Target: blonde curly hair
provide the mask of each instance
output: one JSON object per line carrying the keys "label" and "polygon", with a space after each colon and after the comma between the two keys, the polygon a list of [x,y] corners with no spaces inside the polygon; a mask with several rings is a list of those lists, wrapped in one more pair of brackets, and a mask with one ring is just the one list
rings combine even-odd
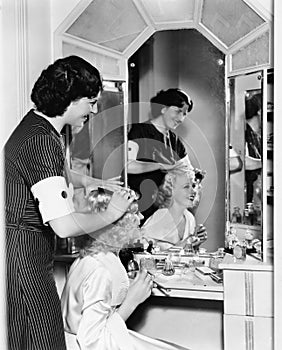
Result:
{"label": "blonde curly hair", "polygon": [[177,176],[183,175],[187,175],[187,178],[189,182],[193,183],[195,180],[195,171],[191,169],[188,170],[184,172],[176,171],[169,171],[165,176],[163,182],[155,192],[154,195],[155,205],[159,208],[168,208],[172,205],[173,201],[173,192],[174,186],[176,179]]}
{"label": "blonde curly hair", "polygon": [[[107,226],[99,230],[95,231],[95,238],[93,238],[88,234],[77,237],[77,244],[80,249],[80,256],[84,256],[94,254],[101,252],[114,251],[118,252],[129,240],[141,238],[139,223],[140,224],[140,215],[137,202],[133,202],[129,207],[126,213],[118,220],[114,223]],[[93,193],[89,198],[89,206],[92,212],[100,212],[106,210],[112,195],[106,194],[101,194]]]}

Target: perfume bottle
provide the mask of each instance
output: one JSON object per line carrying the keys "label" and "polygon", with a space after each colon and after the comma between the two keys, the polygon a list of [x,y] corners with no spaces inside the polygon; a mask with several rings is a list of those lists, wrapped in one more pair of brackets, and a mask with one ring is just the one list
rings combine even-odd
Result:
{"label": "perfume bottle", "polygon": [[233,255],[236,259],[241,260],[246,260],[246,254],[247,246],[246,241],[241,241],[243,242],[238,242],[238,243],[234,245],[233,250]]}
{"label": "perfume bottle", "polygon": [[240,212],[240,208],[237,206],[235,206],[234,209],[234,211],[232,215],[232,223],[241,223],[242,221],[242,216]]}
{"label": "perfume bottle", "polygon": [[128,262],[127,267],[127,274],[130,279],[134,279],[136,277],[137,273],[138,270],[139,272],[139,266],[136,260],[132,259]]}
{"label": "perfume bottle", "polygon": [[171,255],[168,255],[168,256],[165,260],[164,266],[162,272],[164,275],[169,276],[173,275],[175,273],[175,269],[173,263],[171,259]]}
{"label": "perfume bottle", "polygon": [[256,217],[255,213],[254,204],[252,203],[247,203],[246,206],[247,211],[248,209],[249,221],[250,225],[255,225],[256,223]]}

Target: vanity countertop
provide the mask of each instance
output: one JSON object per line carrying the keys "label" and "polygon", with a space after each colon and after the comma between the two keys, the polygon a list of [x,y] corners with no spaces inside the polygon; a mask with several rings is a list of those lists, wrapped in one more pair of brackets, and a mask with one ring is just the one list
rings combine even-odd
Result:
{"label": "vanity countertop", "polygon": [[[171,276],[165,276],[162,272],[162,268],[158,268],[149,272],[155,275],[155,281],[160,284],[163,288],[153,288],[153,295],[159,296],[200,299],[213,300],[223,300],[223,284],[215,282],[209,275],[205,275],[196,270],[194,271],[187,267],[184,269],[183,263],[187,262],[192,259],[202,263],[202,266],[208,266],[209,259],[208,255],[200,257],[194,256],[181,256],[181,264],[174,263],[175,269],[175,273]],[[143,253],[138,253],[134,255],[139,264],[141,258],[163,259],[167,257],[167,253],[162,253],[150,255]]]}
{"label": "vanity countertop", "polygon": [[223,283],[217,283],[210,278],[212,277],[203,275],[201,273],[188,271],[183,275],[176,267],[175,274],[171,276],[164,276],[160,270],[155,276],[155,281],[159,283],[163,288],[153,288],[153,295],[160,296],[201,299],[216,300],[223,300]]}
{"label": "vanity countertop", "polygon": [[229,254],[226,254],[223,260],[219,265],[219,268],[225,270],[231,269],[234,270],[240,270],[261,271],[272,271],[273,269],[273,265],[272,261],[263,262],[251,256],[247,255],[246,260],[244,260],[236,259],[233,255]]}

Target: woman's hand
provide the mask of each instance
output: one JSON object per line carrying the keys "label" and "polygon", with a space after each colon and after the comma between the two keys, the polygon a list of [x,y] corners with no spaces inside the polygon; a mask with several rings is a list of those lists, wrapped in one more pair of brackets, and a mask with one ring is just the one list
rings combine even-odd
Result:
{"label": "woman's hand", "polygon": [[118,312],[125,322],[127,319],[139,304],[143,302],[151,295],[151,291],[153,287],[153,280],[152,276],[148,274],[146,270],[137,271],[137,275],[129,287],[127,295],[124,301],[118,310]]}
{"label": "woman's hand", "polygon": [[151,291],[153,286],[153,276],[149,275],[145,269],[142,270],[137,272],[137,276],[136,277],[130,285],[126,299],[129,299],[132,304],[132,305],[136,305],[136,306],[143,302],[151,295]]}
{"label": "woman's hand", "polygon": [[114,221],[120,218],[127,210],[131,203],[135,200],[136,200],[136,196],[135,192],[127,188],[121,188],[121,189],[113,193],[113,194],[109,203],[106,211],[110,213],[114,217]]}
{"label": "woman's hand", "polygon": [[207,233],[206,228],[205,226],[201,224],[202,225],[197,226],[195,233],[196,233],[197,240],[194,242],[196,243],[192,242],[192,243],[194,247],[198,247],[201,244],[207,240]]}
{"label": "woman's hand", "polygon": [[93,177],[91,183],[87,184],[87,185],[85,188],[85,196],[87,197],[91,191],[99,189],[97,188],[99,187],[104,188],[113,192],[122,189],[123,182],[121,181],[120,180],[121,176],[116,176],[118,177],[115,177],[105,180],[94,178]]}
{"label": "woman's hand", "polygon": [[125,301],[127,303],[132,307],[136,308],[139,304],[143,303],[151,294],[151,293],[153,286],[153,276],[149,275],[145,269],[144,269],[137,272],[137,275],[130,285]]}

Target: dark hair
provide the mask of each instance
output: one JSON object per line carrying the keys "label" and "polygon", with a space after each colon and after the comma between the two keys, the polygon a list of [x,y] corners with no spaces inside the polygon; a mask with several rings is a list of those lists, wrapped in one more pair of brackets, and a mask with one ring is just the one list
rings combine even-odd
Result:
{"label": "dark hair", "polygon": [[181,108],[185,104],[187,104],[189,113],[192,110],[193,106],[193,102],[188,94],[187,94],[183,91],[177,88],[171,88],[167,90],[166,91],[162,90],[157,93],[156,96],[152,97],[150,101],[151,103],[151,113],[154,119],[160,115],[162,107],[165,106],[169,107],[171,106],[175,106]]}
{"label": "dark hair", "polygon": [[95,98],[102,89],[102,81],[99,71],[87,61],[80,57],[72,55],[68,57],[59,59],[42,71],[32,90],[31,99],[36,106],[37,110],[49,117],[61,116],[72,102],[83,97]]}
{"label": "dark hair", "polygon": [[261,93],[257,93],[246,99],[245,104],[245,116],[247,120],[252,118],[253,116],[257,115],[258,111],[261,110],[262,106],[262,100]]}

